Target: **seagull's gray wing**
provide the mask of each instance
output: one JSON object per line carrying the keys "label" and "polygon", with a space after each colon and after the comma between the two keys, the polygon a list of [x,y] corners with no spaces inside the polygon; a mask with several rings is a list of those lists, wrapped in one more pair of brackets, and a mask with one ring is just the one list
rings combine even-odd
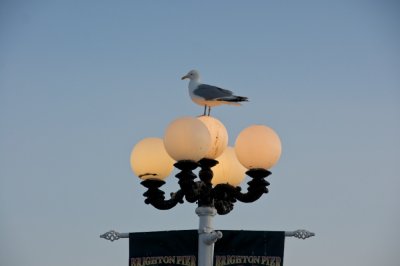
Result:
{"label": "seagull's gray wing", "polygon": [[229,90],[223,89],[218,87],[205,84],[200,84],[193,92],[194,94],[204,98],[206,100],[211,100],[220,98],[229,97],[233,95],[233,92]]}

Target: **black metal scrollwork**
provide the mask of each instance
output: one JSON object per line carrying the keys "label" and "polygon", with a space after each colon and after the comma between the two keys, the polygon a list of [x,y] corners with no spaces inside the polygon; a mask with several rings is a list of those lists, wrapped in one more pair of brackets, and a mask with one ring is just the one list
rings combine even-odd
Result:
{"label": "black metal scrollwork", "polygon": [[[245,173],[253,179],[247,183],[248,185],[247,192],[242,193],[240,187],[235,187],[228,184],[219,184],[213,187],[211,181],[213,176],[212,167],[219,163],[218,161],[210,159],[203,159],[198,162],[188,161],[180,161],[173,165],[181,171],[175,177],[179,179],[178,183],[181,189],[174,193],[171,193],[171,198],[165,201],[164,192],[159,188],[166,182],[155,179],[148,179],[141,182],[148,190],[143,194],[146,198],[144,203],[149,204],[160,210],[165,210],[173,208],[179,203],[183,203],[184,198],[191,203],[197,202],[198,206],[206,206],[215,207],[218,214],[223,215],[228,213],[233,210],[234,204],[237,200],[246,203],[254,202],[260,198],[263,194],[268,193],[268,188],[269,182],[264,179],[272,173],[264,169],[251,169]],[[194,180],[198,177],[192,172],[198,167],[200,167],[199,176],[199,181]]]}

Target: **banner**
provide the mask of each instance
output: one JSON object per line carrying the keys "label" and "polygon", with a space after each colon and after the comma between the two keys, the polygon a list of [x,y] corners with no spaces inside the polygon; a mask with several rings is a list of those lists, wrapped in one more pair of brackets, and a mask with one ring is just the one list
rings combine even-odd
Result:
{"label": "banner", "polygon": [[130,266],[147,266],[160,265],[167,266],[171,265],[184,266],[197,266],[198,233],[197,230],[184,230],[182,231],[165,231],[155,232],[133,233],[129,233],[129,248]]}
{"label": "banner", "polygon": [[[154,232],[130,233],[129,238],[129,266],[197,266],[198,238],[198,234],[197,230],[185,230],[181,231],[166,231]],[[216,242],[214,250],[214,266],[237,266],[241,265],[252,266],[282,266],[283,264],[285,233],[280,231],[245,231],[221,230],[223,237]]]}
{"label": "banner", "polygon": [[278,231],[230,231],[222,230],[223,237],[216,242],[214,253],[214,266],[248,265],[273,266],[283,266],[284,247],[285,233]]}

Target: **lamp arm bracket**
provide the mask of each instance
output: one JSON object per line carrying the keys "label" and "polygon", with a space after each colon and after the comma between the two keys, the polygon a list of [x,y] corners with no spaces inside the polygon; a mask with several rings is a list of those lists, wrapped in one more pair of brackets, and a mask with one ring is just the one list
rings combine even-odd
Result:
{"label": "lamp arm bracket", "polygon": [[179,203],[182,204],[184,203],[183,199],[184,197],[184,193],[181,191],[183,190],[179,190],[175,192],[170,194],[171,196],[171,198],[167,200],[166,200],[163,198],[158,198],[152,201],[153,200],[149,200],[149,204],[160,210],[168,210],[174,207]]}
{"label": "lamp arm bracket", "polygon": [[243,193],[239,190],[237,190],[235,194],[235,198],[241,202],[246,203],[250,203],[255,201],[259,199],[263,194],[268,192],[268,190],[264,190],[258,189],[256,190],[249,190],[245,193]]}
{"label": "lamp arm bracket", "polygon": [[146,197],[145,202],[146,204],[150,204],[156,208],[162,210],[167,210],[172,208],[179,203],[183,203],[184,194],[182,190],[178,190],[177,192],[171,194],[171,198],[166,201],[164,196],[165,192],[160,189],[160,188],[165,182],[161,180],[153,179],[142,180],[141,184],[148,189],[143,195]]}
{"label": "lamp arm bracket", "polygon": [[268,188],[267,188],[270,184],[265,178],[271,174],[272,173],[267,170],[263,169],[252,169],[248,171],[245,173],[253,179],[247,183],[248,185],[247,191],[246,193],[242,193],[240,188],[237,188],[235,196],[237,200],[238,200],[245,203],[250,203],[255,201],[259,199],[264,193],[268,193]]}

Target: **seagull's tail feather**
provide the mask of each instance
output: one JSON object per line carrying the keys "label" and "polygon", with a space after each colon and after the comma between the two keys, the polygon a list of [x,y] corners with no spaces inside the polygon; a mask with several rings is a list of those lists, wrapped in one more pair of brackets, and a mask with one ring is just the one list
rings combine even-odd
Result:
{"label": "seagull's tail feather", "polygon": [[221,101],[233,103],[248,101],[248,97],[241,96],[237,96],[233,95],[229,97],[225,97],[217,99],[219,101]]}

